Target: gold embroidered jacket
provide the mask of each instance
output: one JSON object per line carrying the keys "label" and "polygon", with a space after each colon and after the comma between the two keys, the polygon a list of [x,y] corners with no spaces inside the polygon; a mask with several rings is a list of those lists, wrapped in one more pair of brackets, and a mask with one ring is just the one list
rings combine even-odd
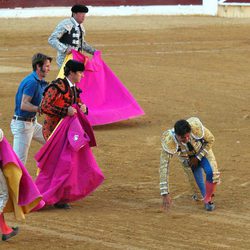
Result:
{"label": "gold embroidered jacket", "polygon": [[[161,195],[168,194],[169,192],[169,164],[171,159],[173,155],[177,155],[179,159],[182,163],[184,167],[189,167],[189,156],[194,154],[190,152],[186,144],[178,142],[174,133],[174,129],[171,129],[164,132],[162,136],[161,141],[162,149],[160,159],[160,191]],[[192,118],[187,119],[191,127],[190,142],[194,148],[195,156],[200,160],[205,156],[207,157],[213,169],[214,175],[214,182],[217,182],[219,178],[218,174],[217,165],[215,158],[211,149],[215,139],[212,133],[205,127],[203,125],[199,119],[195,117],[190,117]]]}

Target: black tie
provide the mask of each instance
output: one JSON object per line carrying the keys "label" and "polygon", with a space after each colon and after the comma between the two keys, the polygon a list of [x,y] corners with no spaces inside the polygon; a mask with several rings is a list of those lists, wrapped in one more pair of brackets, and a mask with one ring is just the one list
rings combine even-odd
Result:
{"label": "black tie", "polygon": [[76,92],[76,88],[77,87],[73,86],[71,88],[73,92],[73,103],[76,103],[77,96]]}
{"label": "black tie", "polygon": [[83,34],[81,26],[79,24],[78,26],[80,33],[80,38],[79,36],[80,44],[80,50],[82,50],[82,32]]}
{"label": "black tie", "polygon": [[194,151],[194,149],[193,145],[189,142],[187,142],[187,146],[189,151],[192,152]]}

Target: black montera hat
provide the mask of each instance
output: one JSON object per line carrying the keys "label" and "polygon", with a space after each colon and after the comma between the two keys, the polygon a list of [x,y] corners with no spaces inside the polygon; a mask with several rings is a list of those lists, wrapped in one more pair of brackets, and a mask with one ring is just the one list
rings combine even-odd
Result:
{"label": "black montera hat", "polygon": [[84,5],[74,5],[71,9],[72,12],[75,13],[81,12],[84,13],[88,13],[88,8]]}
{"label": "black montera hat", "polygon": [[80,71],[84,71],[85,68],[83,63],[79,62],[75,60],[69,60],[65,65],[65,69],[69,69],[67,70],[74,72]]}

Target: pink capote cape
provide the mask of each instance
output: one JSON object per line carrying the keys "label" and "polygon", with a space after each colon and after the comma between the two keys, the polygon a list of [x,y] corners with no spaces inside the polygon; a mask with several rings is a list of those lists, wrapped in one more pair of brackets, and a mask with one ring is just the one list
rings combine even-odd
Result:
{"label": "pink capote cape", "polygon": [[3,212],[14,212],[16,219],[25,219],[24,214],[28,213],[34,209],[39,209],[44,206],[45,203],[42,200],[42,196],[33,181],[26,169],[13,150],[11,146],[8,142],[6,138],[2,138],[4,139],[0,142],[0,158],[1,164],[0,164],[8,186],[9,195],[9,199]]}
{"label": "pink capote cape", "polygon": [[95,139],[92,128],[85,116],[77,106],[77,113],[73,117],[67,116],[59,123],[46,143],[35,156],[40,172],[35,182],[38,188],[43,195],[43,199],[47,205],[52,205],[59,202],[66,203],[78,200],[86,196],[96,189],[103,181],[104,177],[96,162],[90,147],[96,145]]}
{"label": "pink capote cape", "polygon": [[66,57],[59,73],[58,77],[64,78],[63,71],[64,66],[68,59],[73,59],[79,61],[85,64],[84,76],[78,84],[77,86],[81,88],[83,92],[81,93],[80,97],[83,103],[84,103],[88,106],[89,112],[88,119],[92,126],[112,123],[143,115],[144,115],[144,112],[138,104],[131,94],[102,59],[100,51],[96,51],[91,59],[78,52],[73,50],[71,54]]}

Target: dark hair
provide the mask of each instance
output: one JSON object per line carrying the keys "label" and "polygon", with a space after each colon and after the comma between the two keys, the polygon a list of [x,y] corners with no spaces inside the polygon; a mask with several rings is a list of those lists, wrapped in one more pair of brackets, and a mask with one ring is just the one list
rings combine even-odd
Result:
{"label": "dark hair", "polygon": [[64,75],[67,77],[70,73],[70,71],[72,71],[70,68],[65,66],[64,69]]}
{"label": "dark hair", "polygon": [[32,65],[34,72],[36,69],[38,64],[40,68],[41,67],[42,67],[47,59],[48,60],[51,62],[52,61],[52,57],[50,57],[41,53],[36,53],[38,54],[33,55],[32,60]]}
{"label": "dark hair", "polygon": [[72,5],[71,12],[72,10],[72,15],[71,15],[73,18],[74,14],[81,12],[82,13],[88,13],[88,11],[89,11],[87,6],[83,5],[79,5],[77,4],[73,6]]}
{"label": "dark hair", "polygon": [[70,73],[70,71],[76,73],[74,72],[81,71],[83,72],[85,69],[85,68],[84,64],[75,60],[71,60],[73,59],[69,60],[68,60],[64,67],[64,75],[67,77]]}
{"label": "dark hair", "polygon": [[176,122],[174,126],[174,130],[176,135],[183,136],[186,134],[191,132],[191,127],[189,123],[185,120],[180,120]]}
{"label": "dark hair", "polygon": [[72,7],[71,9],[72,13],[78,13],[79,12],[84,13],[88,13],[89,10],[87,6],[78,4],[77,4],[73,6]]}

